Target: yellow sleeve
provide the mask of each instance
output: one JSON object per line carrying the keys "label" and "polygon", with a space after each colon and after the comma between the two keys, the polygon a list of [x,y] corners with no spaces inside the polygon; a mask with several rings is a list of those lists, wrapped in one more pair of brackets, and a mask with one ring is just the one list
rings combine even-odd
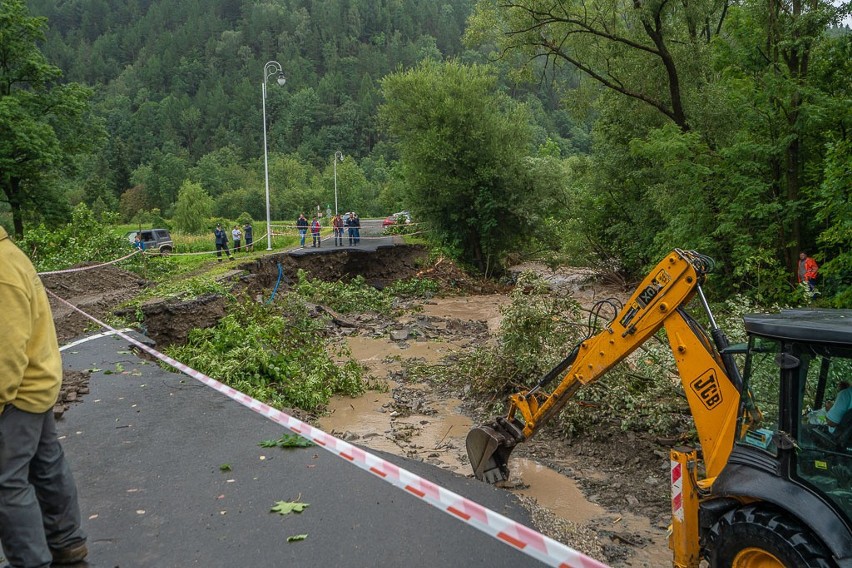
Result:
{"label": "yellow sleeve", "polygon": [[16,285],[0,281],[0,327],[3,331],[3,347],[0,351],[0,408],[8,402],[15,399],[28,365],[27,346],[32,333],[31,299],[27,295],[25,291]]}

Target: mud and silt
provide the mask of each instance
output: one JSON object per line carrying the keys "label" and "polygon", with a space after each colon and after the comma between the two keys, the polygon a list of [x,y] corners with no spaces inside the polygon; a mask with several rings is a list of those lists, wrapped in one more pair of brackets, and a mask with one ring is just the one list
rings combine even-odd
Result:
{"label": "mud and silt", "polygon": [[[357,251],[337,251],[299,257],[281,254],[241,263],[228,276],[236,289],[253,297],[267,297],[278,281],[280,294],[296,280],[299,268],[314,278],[343,281],[360,275],[373,286],[384,287],[396,280],[418,277],[438,280],[444,289],[464,294],[426,300],[420,311],[395,318],[380,314],[346,314],[347,326],[330,323],[328,333],[350,346],[352,357],[362,363],[372,376],[387,383],[387,392],[371,391],[358,398],[334,398],[325,415],[317,418],[320,427],[366,447],[396,453],[469,475],[464,439],[475,421],[468,417],[474,404],[464,392],[408,377],[405,362],[415,359],[438,365],[453,365],[453,355],[492,340],[500,322],[500,307],[508,301],[504,288],[472,279],[447,260],[430,261],[425,247],[386,248],[370,254]],[[658,566],[670,562],[664,531],[667,522],[666,453],[652,440],[621,432],[617,426],[592,438],[560,440],[545,432],[513,452],[511,488],[533,509],[538,530],[613,565]],[[71,303],[99,317],[106,317],[118,304],[133,297],[146,283],[134,274],[114,267],[45,278],[46,286]],[[191,328],[213,326],[227,311],[223,297],[211,296],[186,300],[147,301],[141,308],[143,329],[159,345],[183,342]],[[52,300],[60,343],[64,343],[90,329],[90,322],[69,308]],[[554,274],[555,281],[580,299],[592,299],[600,294],[584,274]],[[85,395],[85,374],[66,371],[65,405]]]}
{"label": "mud and silt", "polygon": [[[665,539],[667,496],[664,480],[669,460],[653,452],[654,441],[629,437],[615,428],[591,440],[574,440],[571,445],[547,432],[516,449],[511,460],[512,477],[505,487],[523,497],[535,513],[538,530],[612,565],[661,566],[671,562]],[[345,338],[354,358],[362,363],[372,375],[387,379],[388,392],[370,392],[359,398],[337,397],[332,401],[325,416],[319,418],[320,427],[356,444],[417,459],[466,475],[471,474],[465,450],[465,437],[476,420],[469,418],[471,401],[461,392],[436,384],[426,384],[410,377],[404,363],[415,360],[452,366],[453,355],[490,339],[489,330],[499,324],[499,308],[509,300],[502,294],[437,299],[423,305],[434,326],[450,330],[437,339],[396,341],[389,336],[371,332]],[[452,329],[461,329],[470,324],[468,330],[456,334]],[[443,326],[441,320],[457,323]]]}

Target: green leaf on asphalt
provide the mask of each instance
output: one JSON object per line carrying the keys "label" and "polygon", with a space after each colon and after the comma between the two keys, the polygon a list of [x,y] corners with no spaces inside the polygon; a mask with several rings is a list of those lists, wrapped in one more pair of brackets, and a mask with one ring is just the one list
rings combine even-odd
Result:
{"label": "green leaf on asphalt", "polygon": [[224,472],[228,472],[232,470],[232,468],[230,464],[229,464],[226,463],[219,466],[220,471]]}
{"label": "green leaf on asphalt", "polygon": [[283,448],[304,447],[310,447],[315,445],[314,443],[307,439],[294,434],[284,434],[279,440],[266,440],[259,443],[259,446],[264,448],[279,447]]}
{"label": "green leaf on asphalt", "polygon": [[276,512],[283,516],[292,512],[297,513],[302,512],[310,505],[306,503],[292,502],[279,501],[271,508],[270,512]]}
{"label": "green leaf on asphalt", "polygon": [[302,541],[306,539],[308,535],[306,534],[302,534],[298,535],[294,535],[290,536],[287,538],[287,542],[291,542]]}
{"label": "green leaf on asphalt", "polygon": [[110,375],[114,372],[108,369],[104,371],[104,375]]}
{"label": "green leaf on asphalt", "polygon": [[120,373],[124,371],[124,367],[122,363],[121,364],[120,362],[115,364],[115,371]]}

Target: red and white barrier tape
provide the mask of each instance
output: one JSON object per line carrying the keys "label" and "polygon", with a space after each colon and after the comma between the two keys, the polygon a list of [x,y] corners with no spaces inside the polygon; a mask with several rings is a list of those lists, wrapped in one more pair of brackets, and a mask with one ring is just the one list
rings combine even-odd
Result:
{"label": "red and white barrier tape", "polygon": [[395,465],[246,395],[155,350],[101,321],[48,290],[50,295],[99,325],[124,339],[153,356],[259,414],[310,440],[326,450],[344,459],[475,528],[550,566],[561,568],[608,568],[604,564],[506,517]]}
{"label": "red and white barrier tape", "polygon": [[125,260],[141,252],[140,250],[135,250],[129,254],[117,259],[99,264],[95,265],[54,271],[40,272],[37,274],[40,276],[69,273],[84,271],[100,268],[109,265]]}

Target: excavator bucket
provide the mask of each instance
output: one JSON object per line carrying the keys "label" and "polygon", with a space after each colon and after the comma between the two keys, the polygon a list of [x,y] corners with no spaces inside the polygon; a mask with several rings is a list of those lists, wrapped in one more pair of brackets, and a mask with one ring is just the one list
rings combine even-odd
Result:
{"label": "excavator bucket", "polygon": [[472,429],[468,434],[466,440],[467,453],[476,478],[482,481],[493,484],[509,479],[508,459],[514,447],[514,441],[510,440],[507,436],[491,426],[482,426]]}

